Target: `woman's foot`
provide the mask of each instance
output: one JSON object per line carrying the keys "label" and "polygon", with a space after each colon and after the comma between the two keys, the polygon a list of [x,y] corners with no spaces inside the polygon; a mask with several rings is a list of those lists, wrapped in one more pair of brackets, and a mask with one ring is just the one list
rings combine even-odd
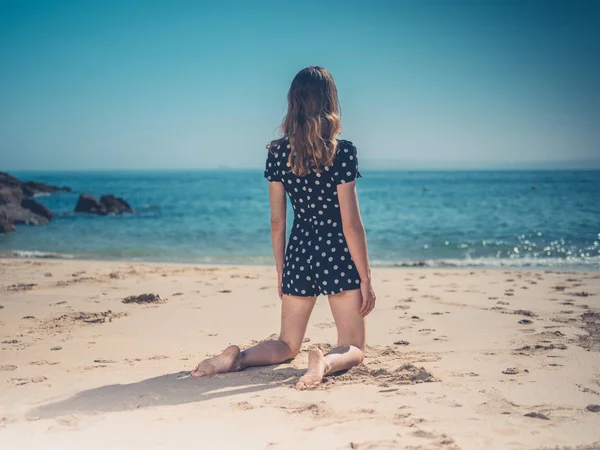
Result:
{"label": "woman's foot", "polygon": [[239,346],[231,345],[225,349],[222,353],[218,355],[200,362],[196,368],[189,374],[194,377],[199,377],[217,374],[237,371],[241,369],[241,352]]}
{"label": "woman's foot", "polygon": [[308,369],[306,373],[301,377],[296,385],[296,389],[304,389],[317,386],[321,383],[327,369],[327,366],[324,355],[320,349],[317,348],[310,351],[309,356]]}

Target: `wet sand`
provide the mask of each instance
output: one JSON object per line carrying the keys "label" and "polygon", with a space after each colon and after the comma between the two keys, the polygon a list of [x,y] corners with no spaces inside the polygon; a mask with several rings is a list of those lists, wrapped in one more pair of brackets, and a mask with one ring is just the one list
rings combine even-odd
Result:
{"label": "wet sand", "polygon": [[[280,314],[273,267],[176,265],[75,261],[0,259],[0,449],[72,448],[101,449],[174,448],[179,447],[269,449],[310,448],[523,449],[600,447],[600,273],[501,270],[375,269],[373,275],[379,304],[368,318],[368,354],[364,364],[338,376],[328,377],[318,389],[299,392],[292,387],[305,369],[309,350],[314,344],[326,351],[336,340],[336,329],[325,297],[318,298],[301,354],[289,363],[201,379],[178,378],[178,374],[233,343],[245,348],[278,332]],[[157,294],[141,299],[122,300],[142,294]]]}

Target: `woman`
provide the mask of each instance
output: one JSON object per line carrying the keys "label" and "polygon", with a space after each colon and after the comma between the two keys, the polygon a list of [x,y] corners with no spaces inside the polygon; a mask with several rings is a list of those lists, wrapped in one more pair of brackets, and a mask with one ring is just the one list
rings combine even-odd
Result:
{"label": "woman", "polygon": [[[338,345],[325,355],[318,348],[310,351],[308,369],[295,386],[302,388],[317,386],[325,375],[353,367],[363,362],[365,347],[365,317],[374,308],[375,295],[372,287],[365,232],[360,216],[354,180],[359,176],[356,149],[351,142],[335,139],[341,131],[337,90],[331,74],[321,67],[308,67],[299,72],[293,80],[288,95],[288,111],[282,125],[284,137],[269,144],[265,175],[269,182],[272,242],[278,277],[278,293],[282,302],[281,331],[278,340],[269,340],[243,351],[236,346],[230,346],[219,355],[201,362],[190,375],[201,376],[241,370],[248,367],[277,364],[294,358],[299,353],[310,315],[319,294],[328,295],[338,334]],[[286,193],[290,197],[294,213],[294,223],[286,251]]]}

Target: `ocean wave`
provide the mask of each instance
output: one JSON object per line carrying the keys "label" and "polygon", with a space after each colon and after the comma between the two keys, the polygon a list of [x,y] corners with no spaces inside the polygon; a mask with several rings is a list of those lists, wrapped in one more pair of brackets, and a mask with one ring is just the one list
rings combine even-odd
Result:
{"label": "ocean wave", "polygon": [[395,262],[387,261],[374,261],[372,265],[380,267],[421,267],[442,268],[447,267],[499,268],[503,267],[512,268],[537,268],[541,269],[546,268],[563,269],[583,268],[590,270],[600,270],[600,257],[580,258],[489,258],[442,259],[434,259],[415,261],[399,261]]}
{"label": "ocean wave", "polygon": [[0,252],[0,257],[30,258],[33,259],[76,259],[76,255],[62,253],[52,252],[48,252],[32,250],[11,250],[6,252]]}
{"label": "ocean wave", "polygon": [[[584,258],[533,258],[529,257],[513,258],[502,258],[484,257],[478,258],[409,260],[399,261],[377,260],[372,261],[373,267],[438,268],[506,268],[558,269],[571,269],[600,270],[600,256]],[[72,254],[31,250],[12,250],[0,253],[0,257],[7,257],[37,259],[71,259],[104,260],[135,262],[201,264],[234,265],[273,265],[273,260],[271,256],[206,255],[200,256],[146,255],[105,254],[101,255],[83,254],[78,255]]]}

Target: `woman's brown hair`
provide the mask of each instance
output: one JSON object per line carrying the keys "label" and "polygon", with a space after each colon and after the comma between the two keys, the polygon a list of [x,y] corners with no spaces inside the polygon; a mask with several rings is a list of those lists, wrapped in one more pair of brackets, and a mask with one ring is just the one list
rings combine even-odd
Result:
{"label": "woman's brown hair", "polygon": [[332,166],[337,145],[336,138],[341,132],[340,109],[337,90],[333,77],[326,69],[316,66],[310,66],[300,71],[292,81],[288,94],[288,110],[281,126],[284,137],[271,143],[271,149],[288,137],[291,149],[289,153],[288,160],[292,172],[299,176],[304,176],[313,171],[320,172],[323,166]]}

